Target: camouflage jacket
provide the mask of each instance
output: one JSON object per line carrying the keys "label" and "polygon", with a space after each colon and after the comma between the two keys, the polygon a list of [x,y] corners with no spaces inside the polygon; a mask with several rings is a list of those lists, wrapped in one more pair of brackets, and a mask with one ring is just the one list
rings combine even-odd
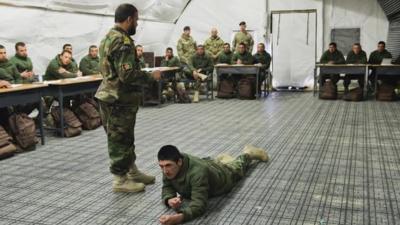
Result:
{"label": "camouflage jacket", "polygon": [[254,42],[253,38],[250,33],[246,32],[247,33],[241,32],[239,32],[235,34],[234,39],[232,45],[232,51],[236,52],[237,50],[238,52],[238,47],[241,42],[242,42],[247,45],[246,46],[248,52],[252,53],[252,49],[253,49]]}
{"label": "camouflage jacket", "polygon": [[138,58],[137,57],[134,42],[128,34],[124,30],[117,26],[116,26],[110,30],[101,42],[99,49],[100,59],[100,70],[103,77],[103,80],[95,96],[97,99],[110,104],[133,105],[137,105],[140,103],[141,95],[141,85],[142,85],[152,80],[148,73],[141,71]]}
{"label": "camouflage jacket", "polygon": [[162,59],[161,64],[162,67],[178,67],[182,66],[180,64],[179,58],[175,56],[174,55],[171,59],[167,60],[164,58]]}
{"label": "camouflage jacket", "polygon": [[91,75],[100,74],[99,59],[99,57],[92,58],[90,55],[86,55],[85,57],[81,59],[79,66],[80,71],[81,71],[83,76],[87,75]]}
{"label": "camouflage jacket", "polygon": [[219,54],[219,53],[223,51],[224,41],[219,37],[210,37],[205,41],[204,45],[206,52],[214,59],[212,60],[216,60]]}
{"label": "camouflage jacket", "polygon": [[3,62],[0,62],[0,80],[4,80],[9,82],[13,84],[17,84],[22,83],[22,79],[20,74],[14,64],[13,64],[8,60],[7,60]]}
{"label": "camouflage jacket", "polygon": [[191,36],[187,36],[183,34],[182,34],[181,38],[178,40],[177,47],[178,55],[182,63],[187,64],[188,64],[190,57],[194,55],[195,53],[197,44]]}

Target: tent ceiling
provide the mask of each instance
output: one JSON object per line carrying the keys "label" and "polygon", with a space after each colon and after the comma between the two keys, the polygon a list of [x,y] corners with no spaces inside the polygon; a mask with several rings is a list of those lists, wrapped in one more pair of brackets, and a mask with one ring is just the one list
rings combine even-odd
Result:
{"label": "tent ceiling", "polygon": [[[3,0],[2,3],[16,6],[27,7],[41,8],[50,10],[85,13],[91,14],[110,15],[114,15],[115,9],[119,4],[126,3],[126,0],[116,0],[112,1],[106,0]],[[141,13],[141,20],[146,20],[160,22],[175,23],[190,0],[171,0],[167,1],[157,0],[149,0],[145,1],[141,0],[132,0],[129,2],[136,6]]]}

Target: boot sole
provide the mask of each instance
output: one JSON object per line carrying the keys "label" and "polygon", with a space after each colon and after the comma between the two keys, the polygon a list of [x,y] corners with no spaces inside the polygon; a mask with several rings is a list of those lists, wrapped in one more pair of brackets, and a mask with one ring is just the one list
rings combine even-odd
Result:
{"label": "boot sole", "polygon": [[143,189],[140,189],[136,190],[121,188],[113,188],[113,192],[117,192],[128,193],[136,193],[145,191],[144,187]]}
{"label": "boot sole", "polygon": [[142,183],[146,185],[150,185],[155,184],[155,180],[154,180],[150,182],[146,183],[142,181],[133,179],[133,181],[138,183]]}

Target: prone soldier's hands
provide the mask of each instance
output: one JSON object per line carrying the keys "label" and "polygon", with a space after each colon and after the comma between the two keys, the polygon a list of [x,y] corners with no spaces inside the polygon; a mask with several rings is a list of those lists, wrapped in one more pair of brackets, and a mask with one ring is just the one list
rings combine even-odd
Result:
{"label": "prone soldier's hands", "polygon": [[174,197],[176,198],[172,198],[168,200],[168,204],[171,208],[176,209],[180,208],[180,207],[182,203],[182,201],[180,197]]}
{"label": "prone soldier's hands", "polygon": [[156,70],[152,72],[152,75],[153,79],[157,80],[157,81],[161,79],[161,71],[160,70]]}
{"label": "prone soldier's hands", "polygon": [[184,218],[182,213],[178,214],[172,215],[163,215],[159,218],[159,222],[164,225],[173,225],[177,224],[182,223]]}

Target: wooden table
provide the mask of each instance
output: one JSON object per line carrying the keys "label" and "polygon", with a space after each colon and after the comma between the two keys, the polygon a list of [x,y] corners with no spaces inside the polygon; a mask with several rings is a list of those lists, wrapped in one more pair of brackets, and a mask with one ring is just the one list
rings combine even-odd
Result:
{"label": "wooden table", "polygon": [[42,92],[49,86],[46,84],[19,84],[11,86],[13,87],[9,88],[0,88],[0,107],[6,107],[18,105],[22,105],[30,103],[37,103],[39,108],[39,128],[41,139],[41,144],[43,145],[45,144],[45,140],[43,128],[43,110],[41,102]]}
{"label": "wooden table", "polygon": [[[322,84],[322,76],[320,75],[335,74],[342,74],[357,75],[364,76],[365,81],[363,94],[365,99],[367,95],[368,73],[368,69],[369,65],[367,64],[316,64],[314,71],[314,90],[313,92],[315,96],[318,87],[318,93]],[[319,85],[317,88],[317,83],[318,77],[317,73],[318,67],[320,71],[319,81]]]}
{"label": "wooden table", "polygon": [[[239,65],[235,64],[235,65],[222,64],[218,64],[214,66],[216,70],[217,76],[217,87],[218,85],[220,80],[220,76],[223,74],[236,74],[245,75],[247,74],[256,75],[256,95],[258,99],[260,95],[261,95],[258,84],[259,83],[259,79],[262,67],[262,65],[256,65],[258,64],[252,65]],[[267,77],[268,87],[267,92],[269,95],[269,91],[270,73],[268,69],[267,73]],[[266,96],[265,92],[263,96]]]}
{"label": "wooden table", "polygon": [[[142,71],[151,72],[158,70],[161,72],[161,78],[158,83],[158,98],[157,105],[161,105],[162,91],[162,87],[164,82],[170,82],[168,81],[172,80],[173,88],[174,92],[176,89],[176,73],[180,71],[180,68],[178,67],[156,67],[152,68],[142,68]],[[143,93],[143,105],[146,103],[144,97],[144,90]],[[175,93],[174,95],[174,101],[175,99]]]}
{"label": "wooden table", "polygon": [[59,106],[60,114],[60,133],[63,138],[64,136],[64,123],[63,100],[64,96],[70,96],[87,93],[92,93],[96,92],[100,84],[103,79],[101,75],[92,75],[88,76],[84,76],[75,78],[70,78],[43,82],[48,85],[48,89],[47,87],[42,94],[45,96],[53,96],[58,98],[59,103],[60,107]]}

